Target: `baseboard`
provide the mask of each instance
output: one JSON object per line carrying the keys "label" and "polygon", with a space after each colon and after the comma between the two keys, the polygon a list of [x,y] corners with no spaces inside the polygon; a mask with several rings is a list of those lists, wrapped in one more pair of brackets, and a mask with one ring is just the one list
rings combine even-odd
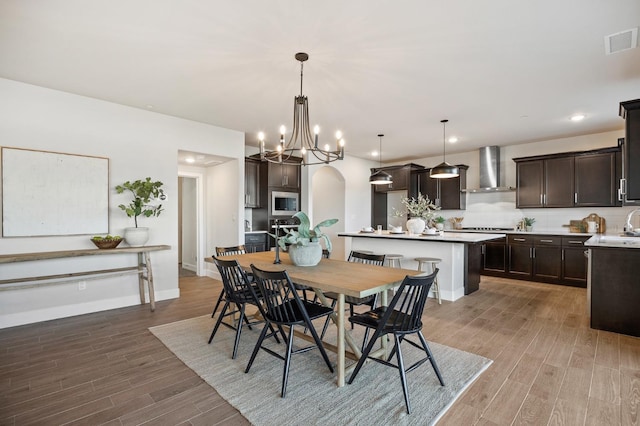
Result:
{"label": "baseboard", "polygon": [[[6,315],[0,315],[0,329],[56,319],[69,317],[119,308],[136,305],[140,304],[140,296],[136,294],[134,295],[111,299],[107,299],[91,302],[69,305],[58,306]],[[154,300],[158,301],[179,298],[180,292],[178,288],[175,289],[156,291]]]}

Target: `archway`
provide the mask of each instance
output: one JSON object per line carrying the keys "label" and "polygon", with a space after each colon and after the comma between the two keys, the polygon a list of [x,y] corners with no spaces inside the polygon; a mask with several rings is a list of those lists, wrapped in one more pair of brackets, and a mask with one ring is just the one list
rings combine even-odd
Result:
{"label": "archway", "polygon": [[338,223],[331,227],[322,229],[327,234],[331,240],[333,248],[331,257],[335,259],[345,259],[345,250],[344,239],[337,236],[337,233],[345,231],[345,180],[341,173],[336,169],[330,166],[324,166],[315,172],[312,178],[311,190],[312,222],[314,225],[322,220],[334,218],[338,219]]}

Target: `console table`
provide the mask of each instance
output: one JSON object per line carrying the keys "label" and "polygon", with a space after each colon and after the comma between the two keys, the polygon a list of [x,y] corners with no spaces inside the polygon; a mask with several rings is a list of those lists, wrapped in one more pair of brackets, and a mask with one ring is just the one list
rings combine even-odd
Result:
{"label": "console table", "polygon": [[141,305],[146,303],[144,291],[144,284],[146,280],[148,288],[151,312],[155,310],[155,299],[152,270],[150,256],[150,252],[170,249],[170,245],[151,245],[153,246],[131,247],[108,249],[89,249],[69,250],[29,253],[10,254],[0,255],[0,264],[23,262],[85,256],[97,256],[133,253],[137,254],[138,260],[137,266],[88,271],[42,276],[34,276],[10,279],[0,280],[0,285],[47,280],[113,273],[134,273],[138,274]]}

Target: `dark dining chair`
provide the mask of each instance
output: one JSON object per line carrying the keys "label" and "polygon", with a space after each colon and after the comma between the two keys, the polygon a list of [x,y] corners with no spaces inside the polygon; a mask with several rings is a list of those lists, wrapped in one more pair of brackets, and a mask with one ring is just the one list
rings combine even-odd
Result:
{"label": "dark dining chair", "polygon": [[[349,385],[353,382],[365,362],[369,359],[399,370],[407,412],[410,415],[411,409],[406,378],[406,374],[429,360],[441,385],[445,386],[443,379],[432,353],[422,333],[422,315],[430,289],[438,272],[437,268],[432,274],[419,276],[406,276],[395,295],[387,307],[382,306],[362,314],[355,315],[349,318],[350,322],[375,330],[353,372],[348,381]],[[387,360],[377,358],[369,356],[377,340],[388,334],[394,334],[394,346]],[[401,346],[404,341],[425,352],[427,356],[405,369]],[[405,338],[411,334],[417,334],[421,345]],[[399,361],[396,365],[391,362],[395,355]]]}
{"label": "dark dining chair", "polygon": [[[246,250],[244,245],[237,245],[239,246],[223,247],[216,247],[215,250],[216,252],[214,256],[212,256],[215,260],[215,257],[230,255],[245,254]],[[213,318],[224,297],[224,285],[222,289],[215,305],[211,317]],[[249,279],[252,280],[252,277],[248,275]]]}
{"label": "dark dining chair", "polygon": [[[244,373],[248,373],[260,349],[284,361],[284,368],[281,391],[281,397],[285,398],[291,360],[291,355],[306,352],[317,347],[329,369],[333,374],[333,369],[324,347],[311,320],[330,315],[334,310],[319,304],[302,300],[297,292],[286,270],[273,272],[261,270],[251,265],[254,276],[264,302],[264,317],[266,321]],[[284,355],[278,353],[262,345],[272,324],[276,326],[283,337],[287,336],[286,350]],[[314,340],[315,345],[292,350],[295,326],[301,326],[309,330]],[[284,326],[289,327],[289,334],[285,333]]]}
{"label": "dark dining chair", "polygon": [[[380,255],[355,251],[351,251],[348,258],[348,262],[360,263],[379,266],[384,266],[385,255],[380,253]],[[349,305],[350,311],[350,315],[354,316],[354,306],[359,306],[366,305],[373,309],[376,307],[378,299],[378,294],[376,294],[360,298],[351,296],[345,296],[345,302]],[[337,302],[338,294],[334,292],[325,292],[324,296],[333,300],[331,307],[334,308]],[[322,331],[321,336],[323,339],[329,324],[329,318],[327,318]],[[367,328],[364,338],[366,343],[369,331]]]}
{"label": "dark dining chair", "polygon": [[[208,341],[210,345],[219,327],[222,324],[236,331],[234,345],[232,355],[232,359],[236,358],[239,343],[243,325],[245,322],[250,329],[253,324],[264,323],[264,320],[250,321],[247,317],[245,311],[247,305],[252,305],[257,307],[263,319],[264,317],[264,311],[262,310],[261,297],[255,283],[249,282],[246,274],[236,260],[222,260],[214,256],[213,259],[221,275],[224,289],[222,299],[225,302]],[[234,315],[239,312],[239,319],[234,323],[229,323],[222,321],[225,317]],[[273,327],[269,327],[271,332],[268,337],[273,336],[278,343],[280,342]],[[233,309],[232,305],[237,308]]]}

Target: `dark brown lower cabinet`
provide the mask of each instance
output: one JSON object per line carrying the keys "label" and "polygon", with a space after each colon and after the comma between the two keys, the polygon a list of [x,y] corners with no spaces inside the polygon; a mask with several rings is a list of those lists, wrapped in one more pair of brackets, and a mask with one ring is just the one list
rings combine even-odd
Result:
{"label": "dark brown lower cabinet", "polygon": [[591,306],[591,328],[605,330],[635,336],[640,336],[640,288],[638,278],[640,274],[640,250],[636,249],[614,248],[590,248],[591,274],[590,296]]}
{"label": "dark brown lower cabinet", "polygon": [[268,250],[267,242],[268,234],[264,233],[245,233],[245,248],[248,253],[260,252]]}
{"label": "dark brown lower cabinet", "polygon": [[507,238],[488,242],[483,246],[483,267],[481,272],[485,275],[505,277],[517,279],[582,287],[586,287],[587,269],[587,262],[584,252],[584,242],[590,237],[582,236],[576,237],[554,236],[531,234],[509,234]]}

